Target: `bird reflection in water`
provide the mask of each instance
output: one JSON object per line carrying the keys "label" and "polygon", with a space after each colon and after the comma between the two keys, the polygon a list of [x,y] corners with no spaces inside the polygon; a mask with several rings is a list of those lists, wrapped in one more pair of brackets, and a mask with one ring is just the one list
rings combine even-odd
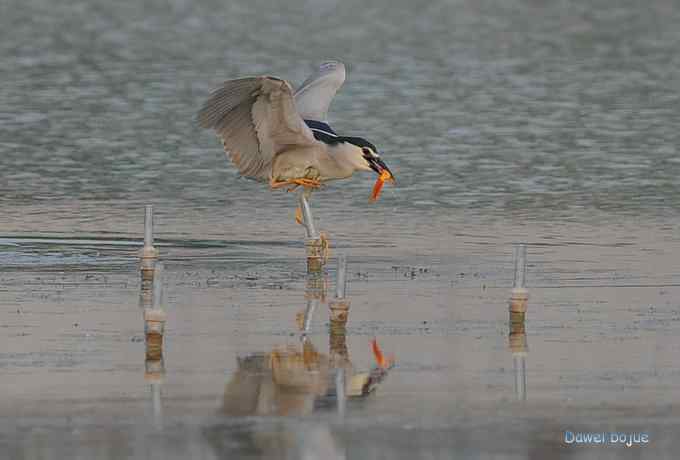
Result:
{"label": "bird reflection in water", "polygon": [[[295,317],[300,339],[298,343],[275,346],[264,352],[258,352],[237,358],[237,367],[225,387],[221,412],[230,419],[224,424],[217,424],[204,433],[208,441],[221,455],[228,451],[233,458],[321,458],[331,460],[346,460],[351,447],[337,429],[334,420],[344,423],[348,401],[356,401],[350,407],[360,404],[381,384],[394,364],[394,356],[385,356],[376,339],[365,344],[372,352],[373,359],[367,371],[357,371],[350,358],[346,326],[349,308],[341,316],[331,312],[328,331],[329,349],[328,355],[318,351],[310,335],[313,316],[323,313],[321,305],[326,303],[326,280],[310,277],[305,291],[306,305]],[[265,418],[238,420],[246,416],[260,416]],[[331,300],[331,306],[338,304]]]}
{"label": "bird reflection in water", "polygon": [[346,341],[346,329],[343,324],[331,324],[329,334],[329,355],[320,353],[308,335],[311,316],[319,302],[325,301],[325,283],[310,283],[306,292],[307,304],[306,311],[298,313],[296,322],[301,333],[301,343],[276,346],[267,352],[254,353],[237,359],[237,368],[225,388],[222,413],[233,416],[258,415],[309,415],[315,411],[336,407],[344,409],[344,398],[362,398],[372,393],[385,378],[395,361],[393,356],[385,356],[375,339],[366,344],[372,351],[374,362],[368,371],[358,371],[351,361]]}

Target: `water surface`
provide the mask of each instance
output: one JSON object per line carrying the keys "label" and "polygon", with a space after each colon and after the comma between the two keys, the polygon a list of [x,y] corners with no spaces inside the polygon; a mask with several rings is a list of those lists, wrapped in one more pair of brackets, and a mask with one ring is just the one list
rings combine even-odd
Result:
{"label": "water surface", "polygon": [[[258,458],[414,458],[487,457],[669,458],[677,446],[678,329],[680,169],[678,157],[680,10],[671,2],[403,1],[290,1],[276,6],[264,1],[11,1],[0,4],[0,328],[3,400],[0,404],[0,445],[15,458],[146,458],[155,454],[180,458],[222,458],[230,454]],[[319,227],[329,232],[335,250],[349,255],[352,308],[346,334],[348,353],[356,373],[372,368],[371,338],[396,355],[396,365],[374,393],[348,406],[343,419],[325,398],[298,414],[249,414],[237,417],[224,412],[226,393],[243,360],[301,344],[296,315],[308,305],[301,230],[293,221],[294,196],[239,178],[213,135],[198,128],[193,117],[210,90],[229,77],[269,73],[300,83],[317,63],[332,57],[348,63],[348,80],[333,104],[330,121],[339,133],[364,136],[377,145],[399,181],[374,204],[367,203],[373,177],[363,174],[318,192],[313,202]],[[150,407],[153,398],[145,370],[137,256],[145,204],[155,204],[158,243],[166,269],[167,331],[160,417]],[[511,282],[511,244],[528,242],[530,303],[523,350],[512,349],[506,304]],[[648,431],[654,442],[641,449],[566,448],[560,438],[566,430]],[[331,352],[326,302],[321,301],[308,336],[321,356]],[[526,398],[517,396],[514,365],[520,353],[526,361]]]}

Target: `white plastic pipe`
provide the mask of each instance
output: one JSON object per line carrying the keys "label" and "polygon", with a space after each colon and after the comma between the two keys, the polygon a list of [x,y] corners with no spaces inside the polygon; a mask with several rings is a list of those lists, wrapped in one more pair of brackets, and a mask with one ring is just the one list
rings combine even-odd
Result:
{"label": "white plastic pipe", "polygon": [[144,233],[144,247],[152,247],[154,242],[153,235],[153,205],[146,205],[145,208]]}
{"label": "white plastic pipe", "polygon": [[343,254],[338,254],[337,262],[336,287],[336,298],[340,299],[344,299],[346,295],[346,271],[347,267],[346,256]]}
{"label": "white plastic pipe", "polygon": [[515,244],[513,253],[514,265],[514,273],[513,288],[525,288],[526,282],[526,270],[527,266],[526,249],[526,243]]}
{"label": "white plastic pipe", "polygon": [[314,226],[313,218],[309,202],[303,191],[300,195],[300,206],[302,211],[303,217],[303,221],[307,234],[307,238],[314,239],[318,239],[319,236]]}

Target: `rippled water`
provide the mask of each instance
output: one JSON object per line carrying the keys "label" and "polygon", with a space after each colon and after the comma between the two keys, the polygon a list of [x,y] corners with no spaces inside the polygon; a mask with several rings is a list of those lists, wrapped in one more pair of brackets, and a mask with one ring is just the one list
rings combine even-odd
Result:
{"label": "rippled water", "polygon": [[[87,1],[8,0],[0,3],[0,337],[4,342],[0,365],[8,377],[0,382],[0,444],[18,457],[147,458],[149,445],[177,458],[219,458],[227,454],[282,458],[289,455],[449,458],[452,451],[470,457],[547,458],[547,452],[562,448],[560,433],[567,428],[651,431],[655,444],[645,454],[657,459],[676,451],[678,363],[678,211],[680,207],[680,73],[680,9],[671,1],[392,1],[291,0],[286,2],[201,0]],[[367,203],[374,177],[365,173],[316,193],[314,204],[319,227],[330,232],[333,250],[349,254],[352,306],[346,340],[358,372],[371,362],[368,340],[377,335],[385,349],[396,353],[397,365],[375,397],[348,408],[346,424],[324,407],[290,418],[225,418],[229,384],[245,358],[299,343],[296,315],[307,301],[301,231],[293,222],[294,196],[239,178],[213,135],[198,128],[193,117],[210,90],[229,77],[269,73],[300,83],[320,60],[338,58],[348,63],[348,79],[332,106],[331,121],[338,133],[365,136],[379,147],[398,180],[375,205]],[[165,426],[158,430],[138,414],[150,396],[144,368],[137,251],[146,203],[155,204],[158,242],[166,268],[168,324],[164,394]],[[530,307],[527,325],[528,351],[513,350],[507,315],[511,242],[529,242]],[[517,405],[512,365],[516,353],[527,358],[527,400]],[[323,307],[309,335],[322,354],[328,338]],[[619,450],[582,450],[582,458],[614,458]]]}
{"label": "rippled water", "polygon": [[[678,213],[680,163],[677,159],[680,81],[677,73],[680,11],[669,2],[497,2],[439,1],[417,6],[414,2],[296,1],[274,7],[267,2],[165,1],[139,2],[51,2],[32,0],[3,3],[0,36],[0,157],[0,211],[9,218],[0,229],[17,232],[43,230],[23,216],[27,208],[65,230],[96,220],[99,230],[107,227],[109,213],[150,201],[202,217],[224,212],[230,217],[252,206],[272,217],[291,201],[283,192],[272,195],[258,184],[238,179],[213,135],[197,128],[193,116],[208,92],[226,78],[271,72],[299,83],[318,61],[334,56],[349,64],[349,79],[333,105],[332,120],[338,131],[365,136],[376,143],[399,178],[398,187],[388,191],[376,208],[379,215],[395,207],[401,214],[470,212],[484,216],[518,215],[534,219],[580,219],[602,210],[612,213],[665,215]],[[346,216],[350,208],[370,209],[367,200],[372,178],[363,175],[320,194],[329,214]]]}

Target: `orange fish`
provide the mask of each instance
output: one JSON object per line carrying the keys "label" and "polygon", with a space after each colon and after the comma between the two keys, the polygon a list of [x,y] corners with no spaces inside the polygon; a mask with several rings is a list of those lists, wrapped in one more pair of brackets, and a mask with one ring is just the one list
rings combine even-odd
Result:
{"label": "orange fish", "polygon": [[375,183],[371,194],[370,201],[375,201],[377,200],[385,181],[389,181],[394,182],[394,178],[391,173],[387,170],[383,170],[378,178]]}

